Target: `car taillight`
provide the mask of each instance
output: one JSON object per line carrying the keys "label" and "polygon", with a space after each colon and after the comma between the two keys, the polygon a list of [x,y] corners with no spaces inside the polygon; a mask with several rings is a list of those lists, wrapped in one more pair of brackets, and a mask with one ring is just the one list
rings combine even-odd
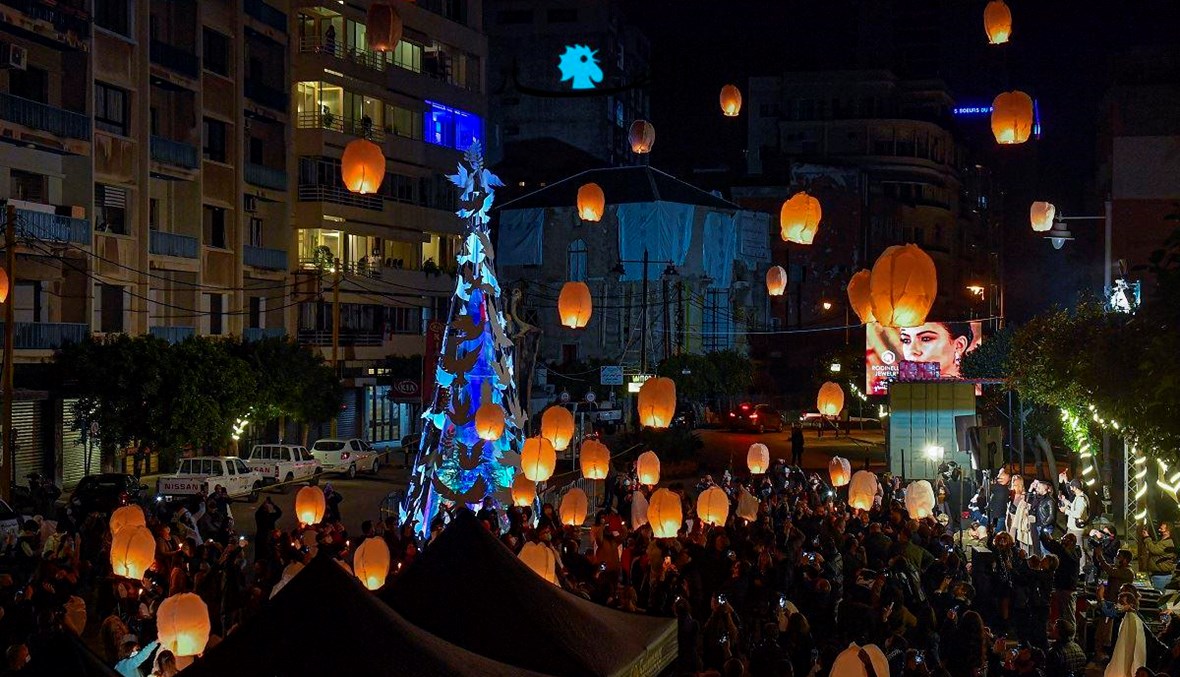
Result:
{"label": "car taillight", "polygon": [[732,412],[728,415],[731,417],[735,417],[737,415],[733,412]]}
{"label": "car taillight", "polygon": [[340,455],[341,460],[346,460],[350,458],[350,453],[348,452],[344,452]]}
{"label": "car taillight", "polygon": [[758,414],[756,413],[752,413],[750,416],[751,419],[756,419],[758,418]]}

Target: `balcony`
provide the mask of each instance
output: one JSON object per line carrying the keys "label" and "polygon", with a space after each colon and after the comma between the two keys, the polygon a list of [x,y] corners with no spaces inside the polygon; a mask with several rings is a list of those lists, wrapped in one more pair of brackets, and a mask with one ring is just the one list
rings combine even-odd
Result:
{"label": "balcony", "polygon": [[153,135],[150,139],[150,150],[152,160],[158,162],[194,170],[198,168],[198,155],[196,147],[192,145]]}
{"label": "balcony", "polygon": [[243,341],[254,342],[269,338],[284,338],[287,336],[286,329],[282,327],[269,327],[265,328],[249,327],[243,329],[242,337]]}
{"label": "balcony", "polygon": [[[341,330],[339,337],[339,346],[374,347],[382,346],[384,342],[384,334],[380,332],[372,332]],[[332,332],[328,330],[300,330],[298,334],[298,341],[306,345],[319,346],[332,346]]]}
{"label": "balcony", "polygon": [[257,268],[283,271],[287,270],[287,250],[249,246],[245,246],[243,251],[245,264]]}
{"label": "balcony", "polygon": [[323,54],[350,61],[379,72],[384,72],[388,64],[383,54],[346,46],[339,40],[329,42],[318,36],[305,36],[300,41],[300,53]]}
{"label": "balcony", "polygon": [[276,30],[285,33],[287,32],[287,15],[283,12],[269,5],[261,0],[245,0],[245,11],[247,15]]}
{"label": "balcony", "polygon": [[150,335],[163,340],[171,344],[179,343],[187,339],[195,336],[195,328],[187,326],[150,326],[149,331]]}
{"label": "balcony", "polygon": [[15,326],[15,348],[26,350],[54,350],[67,343],[79,343],[84,340],[91,330],[88,324],[61,323],[18,322]]}
{"label": "balcony", "polygon": [[247,162],[245,166],[245,181],[252,185],[272,190],[287,191],[287,176],[286,172],[261,165]]}
{"label": "balcony", "polygon": [[200,70],[199,59],[194,53],[163,41],[153,39],[150,43],[150,58],[151,62],[191,78],[196,78]]}
{"label": "balcony", "polygon": [[91,242],[92,227],[89,220],[74,218],[37,211],[22,209],[17,209],[18,220],[18,236],[32,237],[43,240],[66,241],[89,246]]}
{"label": "balcony", "polygon": [[199,245],[198,238],[155,230],[152,230],[150,234],[149,250],[151,254],[165,256],[193,259],[197,258]]}
{"label": "balcony", "polygon": [[307,184],[301,184],[298,189],[298,201],[323,202],[380,211],[383,207],[383,201],[381,197],[373,195],[362,195],[354,193],[342,187]]}
{"label": "balcony", "polygon": [[90,34],[90,16],[86,9],[88,3],[78,0],[71,2],[39,0],[0,0],[0,4],[14,9],[24,14],[29,20],[49,23],[57,33],[76,38],[79,45],[83,45]]}
{"label": "balcony", "polygon": [[258,82],[254,80],[246,80],[244,89],[246,97],[254,102],[285,114],[287,110],[288,98],[287,92]]}
{"label": "balcony", "polygon": [[330,113],[319,113],[311,111],[305,111],[298,114],[297,127],[303,129],[326,129],[368,139],[376,143],[380,143],[387,137],[384,129],[362,119],[347,118]]}
{"label": "balcony", "polygon": [[52,134],[59,137],[89,141],[91,137],[90,119],[85,115],[72,112],[53,106],[5,93],[0,93],[0,119]]}

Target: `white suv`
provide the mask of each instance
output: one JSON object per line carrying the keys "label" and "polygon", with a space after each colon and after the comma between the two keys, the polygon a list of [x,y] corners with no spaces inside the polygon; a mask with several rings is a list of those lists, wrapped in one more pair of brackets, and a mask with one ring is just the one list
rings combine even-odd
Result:
{"label": "white suv", "polygon": [[284,444],[260,444],[253,447],[246,462],[252,469],[262,474],[267,483],[293,482],[298,480],[311,479],[322,471],[319,463],[304,446]]}
{"label": "white suv", "polygon": [[355,477],[358,471],[366,471],[376,475],[380,466],[378,452],[362,439],[353,438],[351,439],[321,439],[314,443],[311,449],[312,456],[318,461],[325,472],[337,472],[344,473],[350,478]]}
{"label": "white suv", "polygon": [[257,472],[251,469],[239,457],[219,457],[207,456],[182,459],[175,474],[162,476],[157,480],[157,493],[167,497],[190,496],[201,493],[212,494],[219,486],[224,487],[231,498],[245,497],[252,502],[256,500],[263,483],[263,477]]}

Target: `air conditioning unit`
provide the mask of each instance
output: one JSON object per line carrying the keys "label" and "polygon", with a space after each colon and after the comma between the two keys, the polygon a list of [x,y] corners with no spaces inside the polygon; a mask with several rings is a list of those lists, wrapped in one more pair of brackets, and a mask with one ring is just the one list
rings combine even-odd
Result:
{"label": "air conditioning unit", "polygon": [[0,51],[0,67],[23,70],[27,70],[28,58],[27,49],[18,45],[7,43],[2,45],[2,51]]}
{"label": "air conditioning unit", "polygon": [[257,196],[246,194],[244,196],[244,211],[251,214],[257,212]]}

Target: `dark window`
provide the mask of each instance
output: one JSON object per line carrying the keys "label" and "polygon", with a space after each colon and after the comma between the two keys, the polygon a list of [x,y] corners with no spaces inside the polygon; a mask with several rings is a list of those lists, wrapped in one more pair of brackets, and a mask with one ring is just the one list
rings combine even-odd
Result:
{"label": "dark window", "polygon": [[562,364],[571,364],[577,362],[578,358],[578,344],[563,344],[561,352],[562,356]]}
{"label": "dark window", "polygon": [[572,23],[577,22],[578,18],[577,8],[556,8],[547,10],[547,23]]}
{"label": "dark window", "polygon": [[230,52],[230,42],[228,37],[206,27],[203,31],[204,53],[203,57],[204,68],[209,71],[224,76],[229,76]]}
{"label": "dark window", "polygon": [[94,7],[94,23],[103,28],[125,36],[131,36],[131,0],[95,0]]}
{"label": "dark window", "polygon": [[257,137],[250,137],[248,141],[248,163],[263,165],[264,140]]}
{"label": "dark window", "polygon": [[533,11],[528,9],[520,9],[516,10],[503,10],[497,13],[497,22],[502,25],[521,24],[532,24],[534,15]]}
{"label": "dark window", "polygon": [[206,205],[203,208],[203,224],[205,245],[220,248],[226,248],[226,226],[225,209]]}
{"label": "dark window", "polygon": [[204,117],[204,140],[203,155],[206,160],[225,162],[226,158],[227,132],[227,124],[221,121]]}
{"label": "dark window", "polygon": [[47,203],[46,196],[47,179],[44,175],[12,168],[10,172],[10,195],[15,199],[39,203]]}
{"label": "dark window", "polygon": [[259,247],[263,247],[263,234],[264,228],[262,219],[251,215],[248,222],[248,242],[250,246]]}
{"label": "dark window", "polygon": [[223,311],[224,297],[220,294],[209,294],[209,333],[212,335],[221,335],[224,329],[223,324]]}
{"label": "dark window", "polygon": [[262,321],[263,297],[250,297],[249,302],[249,327],[254,328],[258,328],[263,326]]}
{"label": "dark window", "polygon": [[160,200],[156,198],[149,198],[149,230],[158,231],[160,224]]}
{"label": "dark window", "polygon": [[25,70],[15,69],[9,70],[9,92],[13,95],[43,103],[48,103],[48,75],[46,71],[29,65]]}
{"label": "dark window", "polygon": [[101,232],[106,232],[120,234],[128,234],[127,203],[127,191],[123,188],[101,184],[95,184],[95,206],[97,230]]}
{"label": "dark window", "polygon": [[124,90],[99,82],[95,82],[95,125],[98,129],[126,136],[128,132],[128,93]]}
{"label": "dark window", "polygon": [[123,331],[124,299],[124,290],[122,286],[100,284],[100,331],[106,333]]}

